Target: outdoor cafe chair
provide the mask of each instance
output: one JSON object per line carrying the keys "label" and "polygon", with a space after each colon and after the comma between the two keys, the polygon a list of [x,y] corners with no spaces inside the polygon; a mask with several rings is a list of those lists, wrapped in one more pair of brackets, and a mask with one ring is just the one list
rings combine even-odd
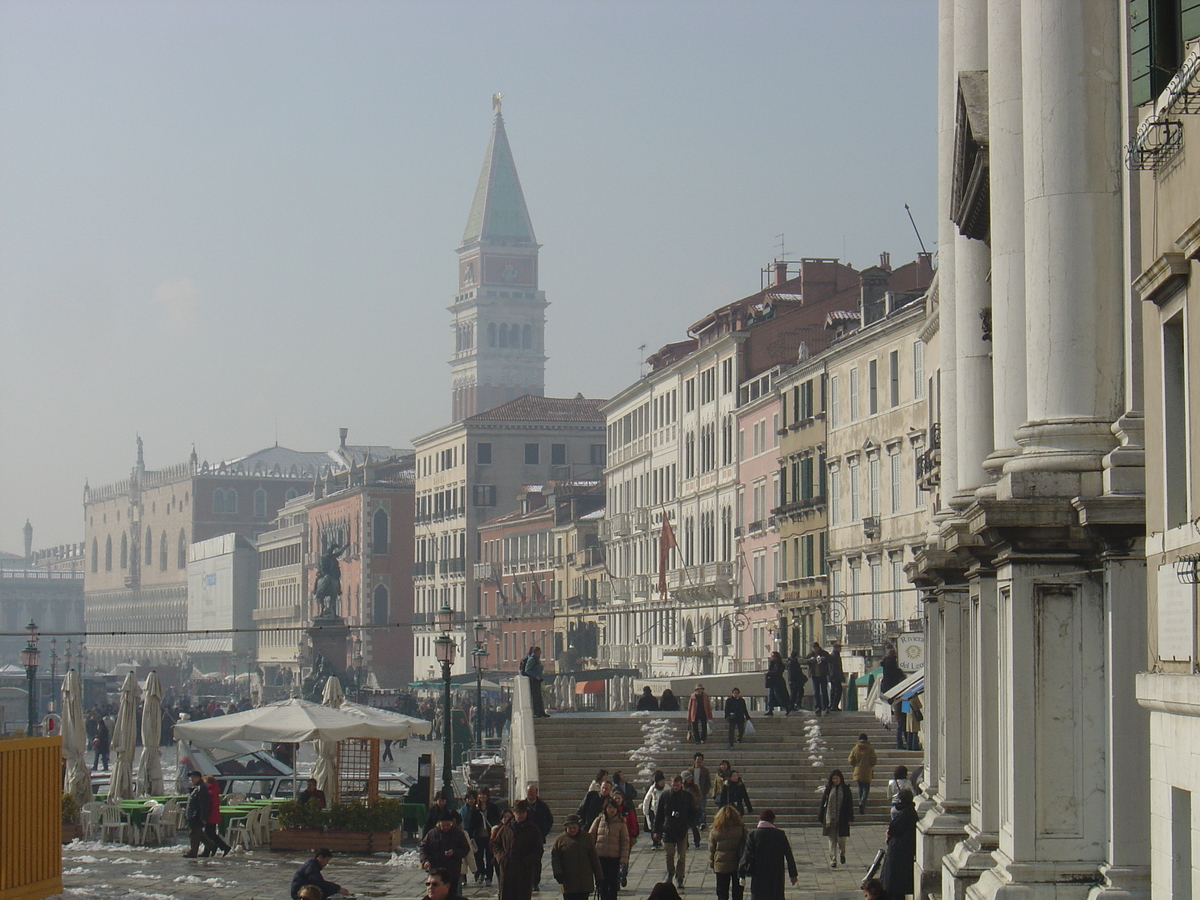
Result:
{"label": "outdoor cafe chair", "polygon": [[[129,820],[128,813],[117,805],[105,803],[100,812],[100,823],[101,841],[108,841],[113,840],[123,843],[137,843],[137,829]],[[116,838],[110,838],[110,834],[115,834]]]}
{"label": "outdoor cafe chair", "polygon": [[230,820],[227,827],[225,840],[232,847],[236,847],[240,842],[246,850],[253,849],[257,846],[256,834],[258,818],[261,810],[253,810],[245,816],[237,817]]}
{"label": "outdoor cafe chair", "polygon": [[89,801],[81,806],[81,824],[85,838],[92,838],[98,833],[101,811],[106,804],[99,801]]}

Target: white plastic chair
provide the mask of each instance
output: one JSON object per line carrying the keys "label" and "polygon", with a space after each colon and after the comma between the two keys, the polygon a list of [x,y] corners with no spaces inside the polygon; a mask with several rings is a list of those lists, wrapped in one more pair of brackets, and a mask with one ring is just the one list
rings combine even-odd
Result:
{"label": "white plastic chair", "polygon": [[[120,807],[112,804],[104,804],[100,812],[100,823],[101,841],[115,840],[117,842],[134,844],[137,840],[137,828],[130,822],[127,812]],[[109,835],[115,833],[116,837],[111,839]]]}
{"label": "white plastic chair", "polygon": [[232,849],[240,843],[247,850],[257,847],[256,834],[259,811],[255,810],[242,817],[233,818],[228,823],[225,839]]}
{"label": "white plastic chair", "polygon": [[269,806],[265,806],[260,809],[257,821],[257,830],[255,836],[257,842],[259,846],[268,846],[270,843],[270,832],[272,825],[272,818],[273,808]]}
{"label": "white plastic chair", "polygon": [[81,824],[84,833],[84,837],[90,839],[97,835],[100,823],[101,810],[104,808],[105,804],[99,801],[91,801],[81,806]]}

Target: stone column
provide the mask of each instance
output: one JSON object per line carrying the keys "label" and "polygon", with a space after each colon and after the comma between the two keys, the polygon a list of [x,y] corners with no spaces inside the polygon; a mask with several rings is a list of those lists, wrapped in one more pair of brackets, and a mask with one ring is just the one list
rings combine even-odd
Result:
{"label": "stone column", "polygon": [[941,430],[940,495],[945,499],[939,519],[952,513],[948,502],[958,491],[957,422],[955,274],[956,227],[950,218],[952,198],[955,114],[956,106],[956,71],[954,63],[954,8],[956,0],[939,0],[938,5],[938,105],[937,132],[938,166],[937,217],[938,225],[938,269],[937,274],[939,362],[940,376],[937,380]]}
{"label": "stone column", "polygon": [[991,278],[993,371],[996,384],[1002,387],[993,393],[993,434],[994,450],[985,465],[994,480],[1006,460],[1019,453],[1015,432],[1026,420],[1025,293],[1024,180],[1022,135],[1021,0],[990,0],[988,7],[988,56]]}
{"label": "stone column", "polygon": [[942,889],[942,900],[962,900],[968,887],[976,882],[982,873],[995,863],[991,853],[998,845],[999,817],[999,721],[1002,698],[998,687],[997,592],[995,573],[989,569],[978,568],[970,573],[969,604],[966,614],[969,619],[969,666],[970,688],[969,708],[971,741],[970,780],[970,821],[965,836],[944,859]]}
{"label": "stone column", "polygon": [[[992,448],[992,381],[991,346],[984,338],[984,314],[991,304],[991,289],[987,279],[991,264],[989,247],[984,242],[955,233],[954,347],[957,397],[964,401],[956,405],[957,491],[948,499],[958,509],[973,502],[975,489],[985,483],[984,462]],[[957,76],[963,72],[986,70],[988,65],[987,0],[955,0],[953,16],[953,65],[956,76],[951,95],[956,115],[958,93]]]}
{"label": "stone column", "polygon": [[[936,745],[936,753],[927,757],[927,764],[935,766],[936,793],[931,797],[918,824],[917,866],[920,877],[920,896],[924,897],[942,890],[942,860],[963,838],[970,806],[969,672],[968,668],[969,636],[965,584],[938,588],[936,612],[927,604],[927,620],[936,623],[931,629],[938,642],[931,647],[927,644],[926,708],[932,707],[936,719],[931,719],[927,711],[925,724],[929,726],[924,734],[927,747]],[[931,652],[938,656],[930,662]]]}
{"label": "stone column", "polygon": [[1025,205],[1027,420],[1017,435],[1023,454],[1004,466],[1012,496],[1099,494],[1101,459],[1116,443],[1111,427],[1123,411],[1124,306],[1121,142],[1121,63],[1122,4],[1092,0],[1026,0],[1021,9]]}

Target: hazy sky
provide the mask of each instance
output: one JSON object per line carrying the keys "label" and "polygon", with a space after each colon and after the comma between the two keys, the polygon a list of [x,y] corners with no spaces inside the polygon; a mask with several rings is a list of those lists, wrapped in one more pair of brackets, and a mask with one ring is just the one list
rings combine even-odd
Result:
{"label": "hazy sky", "polygon": [[298,449],[328,449],[346,425],[352,442],[401,445],[449,419],[449,303],[456,286],[455,258],[489,135],[492,93],[503,91],[506,126],[541,250],[541,286],[548,298],[548,394],[609,397],[638,376],[639,344],[653,351],[712,309],[754,292],[784,233],[787,256],[841,257],[861,268],[887,250],[898,263],[919,250],[902,204],[909,203],[928,247],[934,249],[936,27],[934,0],[783,2],[269,2],[73,3],[7,0],[0,13],[0,549],[20,550],[22,522],[33,521],[36,547],[82,539],[82,490],[127,476],[140,432],[151,469],[183,461],[192,447],[213,463],[278,443]]}

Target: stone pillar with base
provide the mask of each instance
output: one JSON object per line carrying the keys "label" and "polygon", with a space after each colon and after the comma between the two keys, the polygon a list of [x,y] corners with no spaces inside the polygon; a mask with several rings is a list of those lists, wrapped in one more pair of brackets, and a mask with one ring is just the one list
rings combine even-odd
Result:
{"label": "stone pillar with base", "polygon": [[963,837],[970,811],[969,774],[967,645],[966,592],[956,555],[932,547],[919,553],[910,568],[910,576],[925,592],[926,622],[926,680],[924,735],[927,772],[925,788],[920,798],[914,885],[917,900],[942,892],[943,860]]}
{"label": "stone pillar with base", "polygon": [[326,613],[313,618],[312,625],[308,631],[314,654],[318,652],[322,655],[333,672],[344,685],[350,683],[349,664],[349,644],[351,632],[344,619],[340,615]]}

